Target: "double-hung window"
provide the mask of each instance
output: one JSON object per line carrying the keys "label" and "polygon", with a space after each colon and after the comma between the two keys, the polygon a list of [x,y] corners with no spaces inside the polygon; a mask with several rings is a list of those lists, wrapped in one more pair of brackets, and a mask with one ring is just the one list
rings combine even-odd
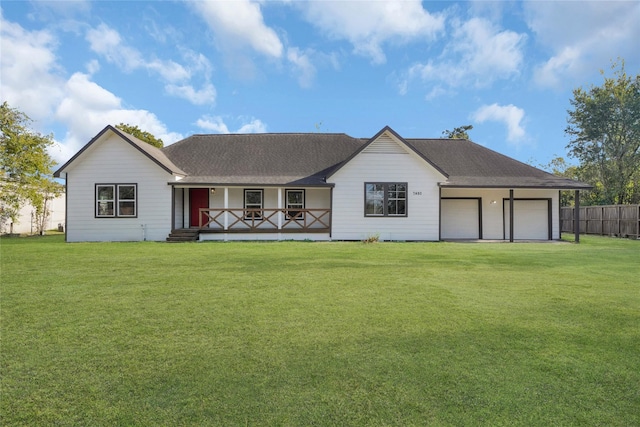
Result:
{"label": "double-hung window", "polygon": [[244,197],[245,219],[250,220],[258,220],[262,219],[263,197],[263,190],[244,190]]}
{"label": "double-hung window", "polygon": [[305,190],[285,190],[286,206],[287,209],[286,214],[286,219],[293,219],[300,220],[304,219],[304,214],[303,210],[305,207]]}
{"label": "double-hung window", "polygon": [[365,217],[379,217],[393,216],[400,217],[407,216],[407,183],[365,183]]}
{"label": "double-hung window", "polygon": [[96,195],[95,216],[98,218],[133,217],[137,216],[137,184],[96,184]]}

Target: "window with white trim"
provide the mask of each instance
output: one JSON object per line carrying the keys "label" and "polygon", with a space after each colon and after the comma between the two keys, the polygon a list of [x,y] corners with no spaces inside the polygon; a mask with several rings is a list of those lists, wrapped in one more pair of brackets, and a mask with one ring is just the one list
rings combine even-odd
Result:
{"label": "window with white trim", "polygon": [[245,219],[251,220],[262,219],[263,197],[263,190],[244,190],[244,197]]}
{"label": "window with white trim", "polygon": [[370,217],[382,217],[393,216],[400,217],[407,216],[407,183],[365,183],[365,216]]}
{"label": "window with white trim", "polygon": [[96,218],[137,217],[137,184],[96,184],[96,188],[95,192],[96,196],[95,214]]}
{"label": "window with white trim", "polygon": [[300,220],[304,219],[304,212],[302,211],[305,207],[305,191],[301,189],[299,190],[285,190],[286,206],[287,209],[286,214],[286,219],[293,219]]}

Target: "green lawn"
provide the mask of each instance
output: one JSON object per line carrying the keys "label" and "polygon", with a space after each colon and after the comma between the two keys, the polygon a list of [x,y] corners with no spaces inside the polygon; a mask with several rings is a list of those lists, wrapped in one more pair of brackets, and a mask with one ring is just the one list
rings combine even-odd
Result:
{"label": "green lawn", "polygon": [[640,425],[640,241],[584,237],[581,243],[510,244],[414,243],[200,243],[196,244],[134,243],[64,244],[62,236],[1,239],[1,320],[0,425],[172,426],[213,425],[294,425],[499,426]]}

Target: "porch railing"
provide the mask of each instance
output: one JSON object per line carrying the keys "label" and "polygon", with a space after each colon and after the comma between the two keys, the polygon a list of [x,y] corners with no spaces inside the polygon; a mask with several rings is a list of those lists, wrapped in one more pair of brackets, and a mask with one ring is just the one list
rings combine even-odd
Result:
{"label": "porch railing", "polygon": [[252,208],[200,208],[199,224],[198,226],[201,231],[216,232],[329,232],[331,224],[331,209],[271,208],[256,209]]}

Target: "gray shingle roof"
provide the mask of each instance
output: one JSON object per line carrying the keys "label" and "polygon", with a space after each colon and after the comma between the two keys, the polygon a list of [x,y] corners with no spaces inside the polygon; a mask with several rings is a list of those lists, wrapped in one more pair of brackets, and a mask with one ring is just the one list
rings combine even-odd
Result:
{"label": "gray shingle roof", "polygon": [[189,175],[179,183],[226,184],[268,184],[326,185],[324,178],[328,171],[343,161],[361,145],[362,141],[344,134],[311,133],[311,134],[285,133],[281,134],[248,134],[194,135],[163,149],[164,154]]}
{"label": "gray shingle roof", "polygon": [[501,154],[468,140],[460,139],[407,139],[405,140],[449,175],[448,180],[440,185],[448,187],[520,187],[570,189],[587,189],[592,187],[587,184],[556,176]]}
{"label": "gray shingle roof", "polygon": [[[161,150],[169,160],[188,175],[178,184],[247,185],[326,185],[325,178],[373,139],[354,138],[344,134],[310,133],[250,134],[194,135]],[[440,184],[445,187],[473,187],[583,189],[591,188],[587,184],[555,176],[467,140],[455,139],[402,139],[406,144],[447,175],[448,179]]]}

